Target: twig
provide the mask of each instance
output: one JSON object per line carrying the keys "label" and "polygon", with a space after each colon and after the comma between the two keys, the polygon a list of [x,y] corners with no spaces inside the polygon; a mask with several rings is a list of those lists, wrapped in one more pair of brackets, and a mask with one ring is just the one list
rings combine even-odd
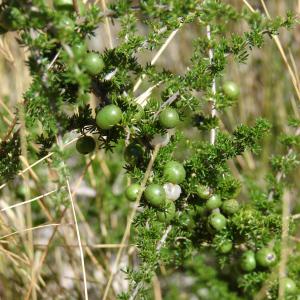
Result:
{"label": "twig", "polygon": [[[215,99],[216,91],[216,80],[214,76],[212,84],[212,93],[214,98],[211,99],[211,117],[213,118],[215,117],[217,113],[216,108],[216,103]],[[215,144],[216,136],[216,128],[212,128],[210,131],[210,142],[213,146]],[[212,64],[214,56],[214,51],[211,47],[209,50],[209,58],[210,64]],[[211,41],[211,29],[210,25],[207,25],[206,29],[207,35],[208,40]]]}
{"label": "twig", "polygon": [[[125,244],[126,240],[129,238],[131,226],[134,218],[138,209],[141,197],[144,190],[152,169],[155,160],[159,151],[161,145],[157,145],[154,150],[152,154],[152,156],[148,164],[143,180],[141,184],[141,188],[138,195],[136,200],[132,211],[128,219],[124,234],[122,240],[120,244]],[[108,281],[106,286],[102,300],[106,300],[107,299],[111,284],[114,277],[114,276],[118,270],[119,263],[121,259],[123,248],[120,248],[118,252]]]}
{"label": "twig", "polygon": [[[169,225],[165,231],[162,237],[159,241],[156,248],[156,251],[159,252],[164,244],[169,234],[172,229],[172,225]],[[136,286],[131,295],[129,299],[130,300],[134,300],[136,297],[139,291],[142,288],[143,284],[141,280]]]}

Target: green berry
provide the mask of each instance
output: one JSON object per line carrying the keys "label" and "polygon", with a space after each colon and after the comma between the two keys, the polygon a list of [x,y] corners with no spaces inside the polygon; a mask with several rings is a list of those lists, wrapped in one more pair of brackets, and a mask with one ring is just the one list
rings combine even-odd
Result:
{"label": "green berry", "polygon": [[229,253],[232,249],[233,246],[232,241],[228,240],[227,240],[223,242],[222,245],[221,244],[218,250],[220,253],[225,254]]}
{"label": "green berry", "polygon": [[54,0],[53,3],[54,8],[58,10],[71,10],[75,9],[73,7],[73,0]]}
{"label": "green berry", "polygon": [[261,248],[256,254],[256,259],[258,264],[263,267],[269,267],[273,266],[276,262],[277,257],[275,253],[275,252],[268,248]]}
{"label": "green berry", "polygon": [[87,72],[91,75],[96,75],[100,73],[103,69],[104,67],[104,63],[103,59],[97,54],[92,52],[87,54],[86,55],[84,59],[83,64],[83,65]]}
{"label": "green berry", "polygon": [[130,143],[126,148],[124,154],[124,158],[126,162],[132,165],[134,165],[138,164],[142,161],[143,157],[143,149],[140,144],[134,143]]}
{"label": "green berry", "polygon": [[297,291],[297,287],[295,281],[291,279],[287,277],[287,278],[284,279],[285,293],[287,295],[292,295],[296,293]]}
{"label": "green berry", "polygon": [[120,108],[118,106],[111,104],[112,105],[108,105],[103,108],[97,113],[96,120],[97,125],[102,129],[106,130],[111,128],[119,123],[122,118],[122,112]]}
{"label": "green berry", "polygon": [[235,213],[239,210],[239,204],[237,200],[233,199],[229,199],[229,200],[224,201],[221,208],[223,213],[227,215],[231,215]]}
{"label": "green berry", "polygon": [[200,198],[205,200],[209,199],[210,195],[210,191],[208,187],[203,185],[198,185],[196,191],[198,195]]}
{"label": "green berry", "polygon": [[173,220],[176,214],[176,209],[175,205],[173,201],[167,201],[163,210],[157,213],[158,220],[161,222],[168,223]]}
{"label": "green berry", "polygon": [[164,203],[165,205],[166,195],[164,189],[161,185],[155,184],[150,184],[146,189],[144,193],[144,195],[146,199],[149,203],[150,204],[155,207],[163,207]]}
{"label": "green berry", "polygon": [[244,252],[241,258],[241,267],[245,272],[249,272],[253,271],[256,267],[256,262],[255,253],[252,251],[247,251],[245,252]]}
{"label": "green berry", "polygon": [[76,148],[78,152],[82,154],[86,154],[90,153],[95,150],[96,144],[96,143],[93,137],[89,136],[84,136],[80,138],[79,138],[76,143]]}
{"label": "green berry", "polygon": [[220,231],[226,227],[227,220],[226,219],[221,213],[215,212],[211,214],[209,218],[209,225],[214,229],[217,231]]}
{"label": "green berry", "polygon": [[58,33],[59,37],[64,38],[68,36],[70,34],[74,32],[75,28],[75,24],[73,20],[70,18],[65,16],[59,20],[57,27],[59,31]]}
{"label": "green berry", "polygon": [[138,195],[141,188],[140,185],[135,183],[136,184],[133,184],[128,187],[127,188],[125,192],[125,194],[128,200],[131,201],[136,201]]}
{"label": "green berry", "polygon": [[207,200],[206,205],[207,209],[212,210],[217,208],[221,206],[222,203],[221,198],[219,195],[215,194],[213,195]]}
{"label": "green berry", "polygon": [[179,184],[181,183],[185,180],[186,174],[184,167],[179,163],[175,161],[170,161],[165,165],[163,173],[165,180],[174,184]]}
{"label": "green berry", "polygon": [[87,48],[86,44],[82,43],[79,43],[75,44],[72,48],[74,56],[80,58],[84,56],[86,54]]}
{"label": "green berry", "polygon": [[226,96],[230,98],[235,99],[239,96],[240,92],[239,88],[236,83],[231,81],[226,81],[223,86],[223,90]]}
{"label": "green berry", "polygon": [[172,108],[166,108],[160,113],[159,118],[159,122],[161,126],[168,129],[176,127],[180,121],[179,116],[176,110]]}

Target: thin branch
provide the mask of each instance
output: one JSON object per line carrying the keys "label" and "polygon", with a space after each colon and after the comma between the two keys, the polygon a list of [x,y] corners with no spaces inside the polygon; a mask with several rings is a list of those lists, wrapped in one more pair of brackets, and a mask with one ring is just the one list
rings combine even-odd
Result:
{"label": "thin branch", "polygon": [[[120,244],[125,244],[126,240],[129,238],[131,226],[134,218],[138,209],[141,197],[144,190],[152,169],[155,160],[159,151],[161,145],[157,145],[154,150],[152,154],[152,156],[148,164],[143,180],[141,184],[141,188],[138,195],[136,200],[132,211],[128,219],[125,230],[122,240]],[[107,299],[111,284],[114,277],[114,276],[118,270],[118,268],[121,258],[123,250],[123,248],[120,248],[118,252],[108,281],[106,286],[102,300],[106,300]]]}
{"label": "thin branch", "polygon": [[[211,100],[211,117],[213,118],[217,115],[216,106],[215,96],[216,94],[216,80],[214,76],[212,84],[212,93],[213,97]],[[216,136],[216,128],[212,128],[210,131],[210,142],[213,146],[215,144]],[[214,51],[211,47],[209,50],[209,58],[210,64],[212,64],[214,56]],[[211,41],[211,29],[210,25],[207,25],[206,29],[207,35],[208,40]]]}

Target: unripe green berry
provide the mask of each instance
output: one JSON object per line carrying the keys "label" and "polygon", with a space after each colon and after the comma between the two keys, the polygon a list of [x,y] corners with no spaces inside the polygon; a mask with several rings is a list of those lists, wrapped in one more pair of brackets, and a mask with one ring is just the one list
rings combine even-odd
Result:
{"label": "unripe green berry", "polygon": [[295,281],[291,279],[287,277],[288,278],[284,278],[285,295],[292,295],[296,293],[297,291],[297,287]]}
{"label": "unripe green berry", "polygon": [[235,99],[239,96],[240,92],[238,85],[234,82],[230,81],[226,81],[223,86],[223,90],[227,97],[234,99]]}
{"label": "unripe green berry", "polygon": [[149,203],[150,204],[155,207],[160,207],[160,208],[164,206],[166,198],[165,190],[164,189],[161,185],[155,184],[150,184],[146,189],[144,193],[145,198]]}
{"label": "unripe green berry", "polygon": [[221,198],[219,195],[215,194],[213,195],[207,200],[206,204],[206,208],[210,210],[216,209],[216,208],[220,207],[222,203]]}
{"label": "unripe green berry", "polygon": [[211,214],[209,218],[209,223],[211,227],[217,231],[220,231],[226,227],[227,220],[226,219],[221,213],[215,212]]}
{"label": "unripe green berry", "polygon": [[127,188],[125,192],[125,194],[128,200],[131,201],[136,201],[138,195],[141,188],[141,186],[139,184],[135,183],[133,184],[132,184],[128,187]]}
{"label": "unripe green berry", "polygon": [[220,246],[218,250],[220,253],[225,254],[229,253],[232,249],[233,246],[232,241],[228,240],[226,241],[224,241]]}
{"label": "unripe green berry", "polygon": [[84,136],[80,138],[79,138],[76,143],[76,148],[78,152],[82,154],[86,154],[90,153],[95,150],[96,143],[93,137],[89,136]]}
{"label": "unripe green berry", "polygon": [[255,254],[254,252],[249,250],[249,251],[244,252],[241,258],[241,266],[242,270],[246,272],[250,272],[254,270],[256,267],[256,261]]}
{"label": "unripe green berry", "polygon": [[82,43],[79,43],[75,44],[72,48],[72,49],[74,56],[80,58],[87,54],[86,51],[87,51],[87,47],[86,44]]}
{"label": "unripe green berry", "polygon": [[197,194],[200,198],[205,200],[209,199],[210,195],[210,191],[208,187],[203,185],[198,185],[196,190]]}
{"label": "unripe green berry", "polygon": [[126,148],[124,152],[124,158],[126,162],[132,165],[134,165],[138,164],[142,161],[143,155],[143,149],[140,144],[136,143],[130,143]]}
{"label": "unripe green berry", "polygon": [[98,126],[102,129],[107,130],[118,124],[122,118],[122,113],[121,109],[117,106],[113,104],[109,105],[107,105],[98,112],[96,118],[96,122]]}
{"label": "unripe green berry", "polygon": [[164,177],[168,183],[169,182],[170,182],[174,184],[179,184],[181,183],[185,180],[186,174],[184,167],[179,162],[173,161],[169,161],[165,166],[163,171]]}
{"label": "unripe green berry", "polygon": [[277,257],[275,253],[275,252],[268,248],[261,248],[256,254],[256,259],[258,264],[263,267],[270,267],[274,265],[276,263]]}
{"label": "unripe green berry", "polygon": [[176,127],[180,121],[179,116],[176,110],[172,108],[166,108],[160,113],[159,118],[159,122],[161,126],[168,129]]}
{"label": "unripe green berry", "polygon": [[173,201],[167,201],[163,210],[157,213],[158,220],[161,222],[168,223],[173,220],[176,214],[176,209],[175,205]]}
{"label": "unripe green berry", "polygon": [[239,204],[237,200],[233,199],[229,199],[229,200],[224,201],[221,208],[223,213],[227,215],[231,215],[235,213],[239,210]]}
{"label": "unripe green berry", "polygon": [[91,75],[95,75],[99,74],[103,69],[104,67],[104,63],[103,59],[97,54],[92,52],[87,54],[86,55],[83,61],[83,65],[87,72]]}

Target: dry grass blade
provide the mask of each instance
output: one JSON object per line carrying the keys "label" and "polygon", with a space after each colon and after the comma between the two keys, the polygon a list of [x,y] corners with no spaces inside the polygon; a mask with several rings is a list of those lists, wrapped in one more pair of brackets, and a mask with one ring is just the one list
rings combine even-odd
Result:
{"label": "dry grass blade", "polygon": [[48,224],[36,226],[31,228],[27,228],[23,230],[19,230],[6,235],[0,237],[0,240],[6,239],[18,234],[23,233],[29,231],[31,231],[45,228],[57,226],[64,225],[72,225],[70,224],[64,224],[58,223],[54,223],[52,224]]}
{"label": "dry grass blade", "polygon": [[81,241],[80,233],[77,220],[75,208],[73,198],[68,179],[67,181],[67,185],[70,199],[71,205],[72,210],[75,224],[76,231],[79,247],[81,259],[82,269],[83,275],[84,289],[85,299],[88,300],[88,295],[87,286],[86,275],[85,266],[83,249]]}
{"label": "dry grass blade", "polygon": [[[162,54],[171,42],[176,35],[178,31],[181,28],[177,28],[179,29],[174,30],[166,40],[165,42],[159,50],[151,61],[150,64],[153,65],[157,62],[158,59]],[[134,86],[133,91],[133,92],[137,91],[146,75],[142,75],[142,77],[138,79],[138,80]]]}
{"label": "dry grass blade", "polygon": [[6,207],[1,209],[0,212],[3,212],[8,210],[11,209],[24,205],[28,204],[35,201],[39,200],[56,192],[57,192],[57,189],[53,190],[49,192],[44,194],[22,202]]}

